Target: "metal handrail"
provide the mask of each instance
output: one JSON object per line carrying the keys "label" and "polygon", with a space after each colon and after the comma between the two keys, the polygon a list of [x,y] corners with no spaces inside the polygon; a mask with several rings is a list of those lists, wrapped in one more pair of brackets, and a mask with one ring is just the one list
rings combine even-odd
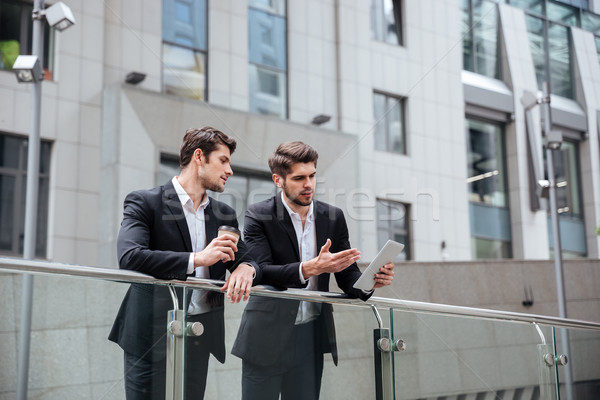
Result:
{"label": "metal handrail", "polygon": [[[514,312],[469,307],[378,297],[373,296],[366,302],[337,293],[312,291],[301,289],[279,289],[269,286],[258,285],[252,288],[252,295],[290,299],[365,307],[377,306],[403,311],[490,320],[540,324],[566,328],[590,329],[600,331],[600,322],[588,321]],[[45,261],[27,260],[18,258],[0,257],[0,271],[27,273],[35,273],[90,278],[97,278],[105,280],[132,283],[156,284],[219,291],[224,281],[194,278],[190,277],[186,281],[158,279],[142,273],[126,270],[84,266]]]}

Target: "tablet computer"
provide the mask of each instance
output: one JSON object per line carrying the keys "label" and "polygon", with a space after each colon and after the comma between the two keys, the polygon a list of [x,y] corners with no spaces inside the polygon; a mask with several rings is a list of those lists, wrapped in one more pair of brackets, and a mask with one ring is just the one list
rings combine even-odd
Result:
{"label": "tablet computer", "polygon": [[393,262],[402,251],[404,247],[403,244],[390,240],[389,239],[353,286],[355,288],[367,291],[371,290],[375,284],[374,276],[379,272],[380,267],[381,267],[389,262]]}

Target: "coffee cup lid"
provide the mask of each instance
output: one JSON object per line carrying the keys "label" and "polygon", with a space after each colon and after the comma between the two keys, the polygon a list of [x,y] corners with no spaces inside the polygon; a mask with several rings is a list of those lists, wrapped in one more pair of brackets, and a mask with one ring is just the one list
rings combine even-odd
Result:
{"label": "coffee cup lid", "polygon": [[219,231],[223,230],[224,231],[228,231],[237,234],[238,236],[241,234],[240,230],[234,227],[225,225],[223,225],[218,228]]}

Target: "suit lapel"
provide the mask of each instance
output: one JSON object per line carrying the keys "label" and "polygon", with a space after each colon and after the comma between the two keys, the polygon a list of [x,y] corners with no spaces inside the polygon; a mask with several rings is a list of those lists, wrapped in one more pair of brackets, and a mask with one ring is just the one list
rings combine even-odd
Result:
{"label": "suit lapel", "polygon": [[171,181],[163,186],[163,195],[164,213],[163,217],[165,221],[175,221],[187,251],[192,252],[192,247],[191,238],[182,205]]}
{"label": "suit lapel", "polygon": [[286,208],[284,207],[280,192],[275,195],[275,221],[280,224],[286,233],[289,240],[290,240],[295,253],[296,259],[300,261],[300,255],[298,245],[298,240],[292,223],[291,218]]}

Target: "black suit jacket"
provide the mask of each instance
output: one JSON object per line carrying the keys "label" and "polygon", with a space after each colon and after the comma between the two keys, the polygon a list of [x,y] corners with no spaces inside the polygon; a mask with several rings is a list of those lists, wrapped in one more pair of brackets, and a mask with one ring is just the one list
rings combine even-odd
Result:
{"label": "black suit jacket", "polygon": [[[190,253],[193,252],[190,235],[181,203],[171,181],[163,185],[150,190],[134,191],[127,196],[124,203],[124,215],[118,238],[117,249],[120,268],[142,272],[161,279],[171,279],[186,280]],[[167,312],[174,308],[168,288],[163,286],[144,284],[132,284],[123,301],[109,336],[109,340],[114,341],[127,352],[140,357],[151,357],[155,361],[165,357]],[[205,329],[205,335],[210,332],[210,352],[221,362],[225,361],[223,307],[223,294],[210,292],[212,309],[205,316],[205,320],[216,326]],[[215,238],[220,225],[238,226],[235,210],[225,204],[210,198],[204,214],[205,218],[206,244]],[[245,243],[240,240],[234,261],[225,263],[219,262],[209,267],[210,279],[225,280],[226,269],[232,271],[242,262],[248,262],[256,268],[255,284],[260,278],[260,268],[250,259]],[[179,304],[182,304],[182,290],[178,289]]]}
{"label": "black suit jacket", "polygon": [[[244,238],[254,259],[258,262],[262,271],[261,283],[283,288],[301,288],[305,286],[301,283],[299,275],[300,256],[297,239],[290,216],[283,204],[280,192],[273,198],[251,205],[246,213],[245,220]],[[276,362],[280,354],[285,351],[296,320],[299,305],[298,301],[256,296],[252,296],[245,308],[237,337],[231,353],[254,364],[268,366]],[[315,217],[317,254],[328,238],[332,240],[331,252],[338,252],[350,248],[348,230],[342,209],[315,200],[313,212]],[[317,320],[317,351],[324,353],[331,352],[335,363],[337,364],[337,353],[331,304],[323,304],[320,316]],[[355,263],[344,270],[334,274],[338,286],[348,295],[366,300],[370,295],[352,287],[361,274]],[[326,273],[318,276],[317,291],[329,291],[330,274]]]}

